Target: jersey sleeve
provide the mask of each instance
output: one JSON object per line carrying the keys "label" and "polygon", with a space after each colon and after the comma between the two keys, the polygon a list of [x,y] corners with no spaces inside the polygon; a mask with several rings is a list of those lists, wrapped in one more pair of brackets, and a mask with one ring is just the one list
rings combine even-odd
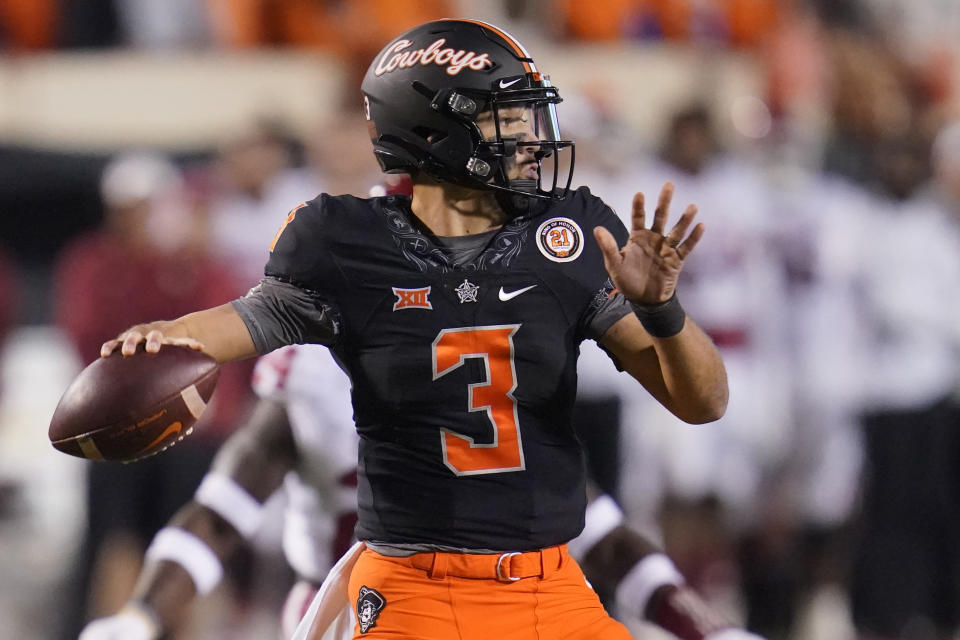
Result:
{"label": "jersey sleeve", "polygon": [[323,193],[318,198],[300,205],[289,213],[270,245],[270,255],[266,266],[264,279],[244,296],[231,302],[247,327],[258,353],[264,354],[285,345],[312,343],[331,345],[339,333],[340,321],[333,293],[339,272],[330,255],[330,234],[334,225],[328,224],[329,212],[335,205],[335,199]]}
{"label": "jersey sleeve", "polygon": [[319,295],[294,284],[266,276],[258,286],[253,288],[247,295],[230,303],[246,325],[258,354],[264,354],[286,345],[313,343],[327,345],[333,344],[340,331],[339,311]]}
{"label": "jersey sleeve", "polygon": [[594,340],[599,340],[613,325],[632,311],[630,304],[621,293],[612,288],[612,282],[609,293],[605,288],[599,292],[588,313],[585,335]]}
{"label": "jersey sleeve", "polygon": [[324,193],[315,199],[300,205],[289,213],[270,246],[269,258],[264,271],[266,276],[282,282],[293,284],[303,289],[322,294],[328,286],[335,269],[329,253],[331,226],[328,222],[330,208],[334,207],[333,198]]}
{"label": "jersey sleeve", "polygon": [[587,228],[583,230],[593,254],[591,262],[592,267],[587,274],[587,285],[594,294],[580,322],[584,335],[596,341],[614,324],[632,310],[622,295],[616,289],[603,263],[602,253],[593,236],[593,227],[604,226],[614,237],[619,247],[625,245],[629,237],[629,233],[618,216],[606,203],[583,188],[578,195],[584,199],[584,221]]}

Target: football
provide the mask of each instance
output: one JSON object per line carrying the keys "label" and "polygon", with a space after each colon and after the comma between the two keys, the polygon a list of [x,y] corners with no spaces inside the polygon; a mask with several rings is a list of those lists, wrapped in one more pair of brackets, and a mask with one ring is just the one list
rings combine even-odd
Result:
{"label": "football", "polygon": [[219,376],[219,365],[212,357],[202,352],[181,346],[163,345],[158,353],[146,353],[142,342],[134,356],[122,356],[118,350],[108,357],[98,359],[87,366],[70,385],[61,397],[50,423],[48,434],[53,447],[65,453],[89,459],[131,462],[162,452],[192,433],[194,424],[203,412],[213,393]]}

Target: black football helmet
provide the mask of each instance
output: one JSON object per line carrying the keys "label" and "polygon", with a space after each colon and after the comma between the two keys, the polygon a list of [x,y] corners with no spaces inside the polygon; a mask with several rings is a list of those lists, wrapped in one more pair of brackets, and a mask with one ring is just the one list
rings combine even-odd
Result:
{"label": "black football helmet", "polygon": [[[562,100],[556,87],[538,70],[526,49],[508,33],[486,22],[458,19],[444,19],[423,24],[397,37],[378,54],[367,71],[361,87],[375,155],[386,173],[423,172],[441,180],[469,187],[497,190],[501,205],[514,216],[524,212],[524,202],[564,198],[572,180],[574,160],[574,142],[561,139],[555,107]],[[529,133],[515,135],[505,123],[504,112],[521,110]],[[509,179],[510,165],[516,162],[519,148],[537,168]],[[478,122],[478,116],[486,125],[482,128]]]}

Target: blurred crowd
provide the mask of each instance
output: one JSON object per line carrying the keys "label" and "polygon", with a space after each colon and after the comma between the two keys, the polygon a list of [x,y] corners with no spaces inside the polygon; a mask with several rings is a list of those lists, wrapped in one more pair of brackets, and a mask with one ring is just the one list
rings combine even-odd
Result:
{"label": "blurred crowd", "polygon": [[[635,190],[652,196],[669,179],[681,201],[697,203],[707,234],[688,261],[679,290],[684,306],[723,351],[732,393],[727,415],[715,424],[693,427],[678,422],[645,394],[637,394],[599,351],[585,344],[581,365],[581,401],[607,419],[618,440],[596,468],[635,526],[660,540],[687,578],[707,599],[770,640],[949,640],[960,630],[960,349],[960,120],[957,64],[960,4],[930,0],[903,3],[884,0],[506,0],[485,4],[483,16],[533,38],[575,46],[664,42],[750,56],[763,70],[765,93],[724,112],[708,93],[672,107],[655,148],[645,145],[611,106],[617,87],[578,95],[562,87],[561,123],[578,146],[576,179],[625,215]],[[385,184],[370,153],[363,121],[352,108],[306,139],[267,116],[219,147],[182,155],[147,148],[88,158],[79,170],[87,179],[85,206],[97,211],[42,264],[23,260],[15,231],[4,231],[5,253],[0,256],[0,341],[25,322],[56,326],[84,364],[96,358],[99,344],[129,325],[229,301],[258,281],[268,244],[289,210],[320,192],[366,194]],[[306,47],[329,51],[356,73],[398,31],[437,16],[471,14],[471,5],[453,0],[0,0],[0,56],[79,48],[172,49]],[[62,574],[63,620],[50,621],[49,637],[74,638],[85,620],[114,611],[128,596],[150,537],[191,494],[217,446],[250,410],[250,366],[230,365],[200,434],[163,456],[133,466],[89,465],[85,494],[88,522],[75,564]],[[265,569],[254,553],[231,569],[230,615],[249,609],[257,581],[290,578]],[[8,203],[31,197],[21,182],[3,180],[0,195]],[[17,514],[4,508],[16,484],[0,475],[0,520]],[[16,176],[17,167],[0,165],[0,176]]]}
{"label": "blurred crowd", "polygon": [[[322,49],[347,55],[375,53],[397,32],[440,15],[467,15],[471,7],[456,0],[324,0],[173,0],[162,3],[139,0],[39,0],[29,3],[6,0],[0,4],[0,16],[6,48],[23,52],[50,49],[128,46],[150,48],[180,48],[292,46]],[[698,2],[694,0],[613,0],[600,4],[577,0],[506,0],[494,9],[511,21],[538,22],[553,35],[580,40],[606,40],[661,38],[725,41],[737,46],[755,46],[775,24],[782,3],[774,0],[729,0],[722,2]]]}

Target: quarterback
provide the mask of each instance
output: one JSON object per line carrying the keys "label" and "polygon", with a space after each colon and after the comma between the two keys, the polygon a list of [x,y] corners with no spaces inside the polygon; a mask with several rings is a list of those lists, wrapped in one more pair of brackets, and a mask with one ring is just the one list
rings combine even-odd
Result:
{"label": "quarterback", "polygon": [[561,137],[556,108],[561,96],[518,41],[495,26],[470,20],[440,20],[400,34],[372,63],[363,82],[363,103],[375,154],[385,172],[411,174],[414,195],[363,199],[323,194],[293,210],[273,240],[264,278],[248,295],[222,306],[132,328],[102,346],[102,353],[132,354],[140,341],[152,352],[169,342],[202,348],[221,362],[260,355],[294,342],[325,344],[349,376],[359,445],[357,538],[363,542],[346,579],[346,594],[356,613],[355,638],[399,637],[428,639],[629,638],[628,630],[608,616],[565,545],[583,529],[586,498],[583,452],[570,424],[580,342],[593,338],[665,408],[689,423],[707,423],[723,415],[727,401],[726,371],[712,342],[682,310],[675,289],[682,264],[704,234],[692,205],[668,228],[672,186],[664,186],[648,229],[643,195],[634,198],[632,229],[627,231],[610,208],[584,188],[571,191],[574,143]]}

